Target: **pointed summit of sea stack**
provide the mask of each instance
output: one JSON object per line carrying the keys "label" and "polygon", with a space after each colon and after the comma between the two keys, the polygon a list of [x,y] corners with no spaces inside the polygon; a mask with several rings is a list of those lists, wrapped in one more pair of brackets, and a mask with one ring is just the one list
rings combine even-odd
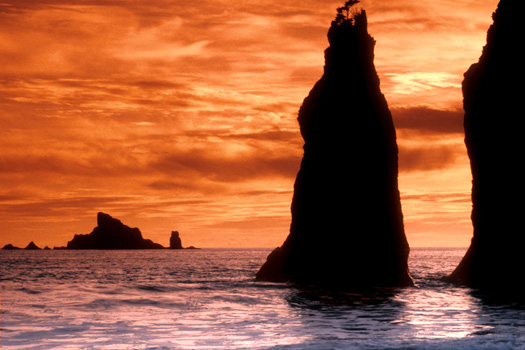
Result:
{"label": "pointed summit of sea stack", "polygon": [[398,151],[395,131],[388,105],[380,89],[378,76],[373,62],[375,41],[367,32],[367,19],[365,11],[354,11],[348,8],[358,1],[349,1],[346,6],[340,9],[328,32],[329,46],[325,52],[324,74],[305,99],[300,109],[298,118],[301,134],[305,142],[302,163],[296,178],[291,208],[292,220],[289,235],[283,245],[272,252],[257,274],[259,280],[341,289],[408,286],[413,284],[407,265],[409,247],[405,236],[398,184]]}
{"label": "pointed summit of sea stack", "polygon": [[30,250],[39,250],[42,248],[40,248],[32,241],[23,249]]}
{"label": "pointed summit of sea stack", "polygon": [[478,63],[473,64],[465,74],[463,83],[465,142],[470,160],[472,176],[472,210],[473,236],[470,248],[457,268],[447,279],[452,282],[507,295],[511,293],[524,295],[525,289],[523,278],[525,271],[525,239],[523,215],[525,211],[525,172],[522,164],[525,152],[525,120],[523,112],[523,104],[525,72],[521,49],[525,32],[523,17],[525,10],[525,1],[501,0],[493,16],[494,21],[488,31],[486,44]]}

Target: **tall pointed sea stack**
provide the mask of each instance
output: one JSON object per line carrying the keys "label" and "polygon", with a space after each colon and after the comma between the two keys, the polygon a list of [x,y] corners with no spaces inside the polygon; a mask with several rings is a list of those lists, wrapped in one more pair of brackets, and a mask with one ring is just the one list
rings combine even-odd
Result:
{"label": "tall pointed sea stack", "polygon": [[465,141],[470,159],[473,179],[472,191],[473,211],[472,209],[473,237],[469,250],[459,265],[449,278],[453,282],[484,289],[500,290],[507,294],[515,287],[524,292],[523,277],[525,273],[525,174],[523,164],[525,153],[525,117],[523,105],[525,70],[521,48],[525,31],[523,16],[525,12],[525,2],[517,0],[501,0],[493,17],[494,22],[487,33],[487,43],[478,62],[469,68],[463,80]]}
{"label": "tall pointed sea stack", "polygon": [[409,249],[405,235],[397,179],[398,172],[396,134],[386,101],[380,90],[378,77],[373,62],[375,40],[367,33],[367,19],[365,11],[347,15],[340,10],[328,33],[330,46],[325,52],[324,75],[315,85],[301,107],[298,119],[302,136],[305,142],[303,159],[296,180],[291,208],[292,220],[289,236],[281,247],[274,250],[257,274],[257,279],[278,282],[289,282],[320,287],[351,288],[412,285],[407,265]]}

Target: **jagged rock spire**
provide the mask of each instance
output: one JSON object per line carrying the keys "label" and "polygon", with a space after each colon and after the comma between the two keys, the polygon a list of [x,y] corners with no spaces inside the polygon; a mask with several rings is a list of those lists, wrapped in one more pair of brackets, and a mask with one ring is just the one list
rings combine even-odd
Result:
{"label": "jagged rock spire", "polygon": [[302,136],[305,142],[303,159],[296,179],[291,209],[292,219],[289,236],[281,247],[273,251],[258,273],[256,278],[269,281],[289,281],[305,285],[313,285],[321,287],[354,288],[382,286],[404,286],[413,284],[406,265],[409,249],[405,236],[397,178],[398,172],[396,134],[388,106],[379,86],[379,80],[373,62],[375,40],[368,34],[366,14],[364,10],[354,15],[353,20],[333,21],[328,33],[330,47],[325,50],[325,74],[315,85],[301,106],[298,119]]}

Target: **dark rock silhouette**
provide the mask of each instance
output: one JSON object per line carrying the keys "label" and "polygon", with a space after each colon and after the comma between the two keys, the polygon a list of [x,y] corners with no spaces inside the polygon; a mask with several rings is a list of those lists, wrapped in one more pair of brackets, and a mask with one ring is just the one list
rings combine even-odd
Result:
{"label": "dark rock silhouette", "polygon": [[170,249],[200,249],[193,246],[188,246],[190,247],[183,248],[179,232],[177,231],[172,231],[170,238]]}
{"label": "dark rock silhouette", "polygon": [[40,248],[32,241],[23,249],[30,250],[39,250],[42,248]]}
{"label": "dark rock silhouette", "polygon": [[173,231],[171,232],[170,243],[170,249],[183,249],[180,236],[178,231]]}
{"label": "dark rock silhouette", "polygon": [[14,246],[12,244],[8,244],[6,245],[1,249],[6,250],[20,250],[21,248]]}
{"label": "dark rock silhouette", "polygon": [[388,105],[380,90],[379,81],[373,61],[375,40],[367,33],[367,19],[365,11],[344,14],[341,10],[328,32],[329,48],[325,50],[324,74],[309,93],[299,111],[298,119],[302,136],[305,142],[302,163],[296,178],[291,208],[292,220],[289,235],[282,246],[272,252],[256,276],[260,281],[291,282],[302,285],[332,288],[358,288],[392,286],[408,286],[413,284],[407,265],[409,248],[405,235],[397,178],[398,166],[396,135]]}
{"label": "dark rock silhouette", "polygon": [[[99,212],[97,215],[97,225],[90,234],[85,234],[75,235],[72,240],[66,246],[54,247],[53,250],[76,249],[163,249],[164,247],[160,244],[155,243],[148,239],[144,239],[138,228],[131,228],[123,224],[120,220],[113,218],[107,214]],[[185,248],[182,247],[181,239],[178,231],[172,231],[170,239],[170,249],[200,249],[193,246]],[[1,249],[6,250],[18,250],[22,249],[33,250],[41,250],[33,241],[25,248],[21,248],[8,244]],[[45,246],[44,250],[50,250],[49,246]]]}
{"label": "dark rock silhouette", "polygon": [[25,248],[21,248],[11,245],[13,244],[8,244],[3,247],[2,249],[5,250],[22,250],[20,249],[29,250],[41,250],[32,240]]}
{"label": "dark rock silhouette", "polygon": [[123,224],[120,220],[113,218],[107,214],[99,212],[97,215],[97,227],[89,234],[79,235],[75,235],[73,239],[67,244],[67,249],[163,249],[162,245],[155,243],[148,239],[144,239],[138,228],[131,228]]}
{"label": "dark rock silhouette", "polygon": [[472,196],[473,208],[471,216],[473,227],[473,236],[470,247],[460,264],[447,279],[452,282],[482,289],[501,290],[504,294],[513,291],[524,291],[523,277],[525,273],[525,237],[523,216],[525,211],[525,181],[522,164],[525,153],[525,119],[522,111],[523,105],[525,70],[520,49],[525,30],[523,25],[524,1],[501,0],[493,16],[494,21],[488,31],[486,44],[478,63],[473,64],[465,74],[463,83],[465,142],[470,160],[473,179],[472,184]]}

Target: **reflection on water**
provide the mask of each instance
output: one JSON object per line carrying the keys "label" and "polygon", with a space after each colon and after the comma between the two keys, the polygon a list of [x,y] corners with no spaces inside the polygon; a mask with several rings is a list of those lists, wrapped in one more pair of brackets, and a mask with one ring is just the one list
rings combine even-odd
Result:
{"label": "reflection on water", "polygon": [[439,278],[452,271],[464,254],[464,250],[423,250],[413,249],[409,263],[417,286],[413,288],[380,291],[365,296],[356,294],[320,294],[283,285],[256,281],[254,275],[268,254],[268,250],[219,250],[144,252],[23,252],[0,253],[1,324],[0,337],[2,349],[260,349],[423,349],[500,349],[525,349],[525,310],[514,305],[489,303],[473,294],[470,289],[455,287],[441,282]]}
{"label": "reflection on water", "polygon": [[176,330],[176,336],[171,340],[177,349],[253,349],[266,348],[278,345],[290,345],[304,343],[308,341],[310,337],[302,331],[301,323],[297,316],[297,310],[293,310],[285,304],[281,293],[286,293],[286,289],[281,288],[274,290],[268,290],[268,296],[258,295],[258,302],[246,299],[245,295],[234,293],[230,294],[225,300],[213,291],[209,293],[210,299],[189,312],[182,312],[172,319],[171,327]]}
{"label": "reflection on water", "polygon": [[413,250],[411,256],[411,263],[417,286],[411,290],[406,290],[399,294],[397,299],[405,303],[400,313],[399,326],[406,328],[406,335],[414,339],[462,338],[478,332],[489,330],[490,326],[485,326],[479,321],[482,314],[480,301],[472,296],[469,289],[455,286],[442,282],[440,278],[446,273],[454,269],[464,252],[460,250],[448,250],[429,249],[425,250]]}
{"label": "reflection on water", "polygon": [[325,295],[317,295],[303,291],[293,293],[288,298],[291,307],[297,308],[300,312],[303,327],[311,331],[311,342],[319,344],[336,339],[349,346],[360,348],[401,348],[417,346],[437,349],[462,347],[476,349],[482,344],[492,349],[496,344],[500,344],[505,348],[525,348],[525,336],[522,330],[525,325],[525,310],[514,305],[489,305],[481,299],[473,294],[471,289],[451,285],[440,280],[442,276],[453,269],[464,254],[463,250],[416,250],[412,252],[411,263],[416,286],[411,288],[379,292],[372,296],[347,295],[337,298]]}
{"label": "reflection on water", "polygon": [[464,289],[446,286],[430,289],[419,288],[414,291],[406,291],[398,296],[398,300],[404,301],[404,307],[400,309],[400,316],[397,322],[402,328],[407,328],[402,332],[413,339],[458,338],[467,336],[482,331],[487,331],[492,327],[483,325],[479,322],[482,315],[482,311],[478,301],[473,297]]}
{"label": "reflection on water", "polygon": [[435,285],[430,289],[420,286],[412,288],[399,290],[395,293],[376,294],[374,298],[362,298],[358,295],[348,296],[335,300],[331,297],[321,297],[302,292],[292,294],[289,298],[290,305],[300,310],[301,319],[305,328],[313,331],[313,337],[319,339],[335,338],[355,341],[360,339],[364,342],[370,342],[370,336],[372,332],[379,343],[393,339],[408,341],[460,338],[475,334],[489,333],[493,326],[483,324],[483,311],[478,300],[468,293],[467,289],[452,287],[443,283],[441,286]]}

